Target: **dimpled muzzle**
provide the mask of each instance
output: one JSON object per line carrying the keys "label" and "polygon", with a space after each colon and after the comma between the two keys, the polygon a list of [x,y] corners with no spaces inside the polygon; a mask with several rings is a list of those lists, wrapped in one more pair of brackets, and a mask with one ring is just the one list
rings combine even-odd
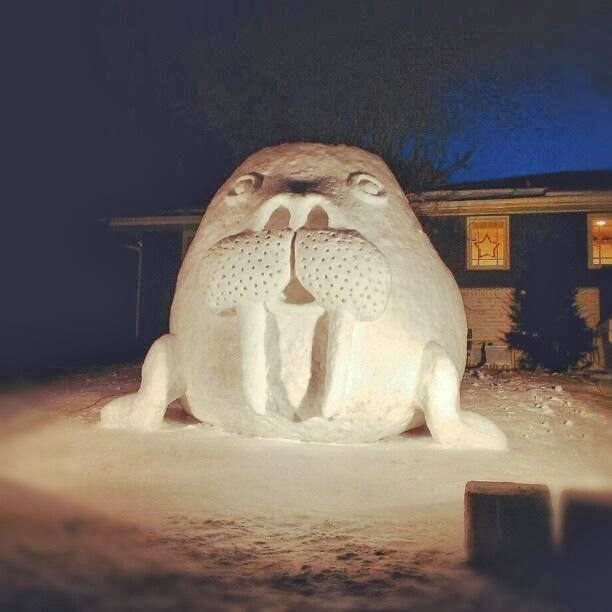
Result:
{"label": "dimpled muzzle", "polygon": [[385,309],[390,290],[391,274],[385,258],[376,247],[354,230],[302,230],[296,232],[289,230],[266,230],[255,232],[246,232],[225,238],[217,243],[207,252],[203,265],[206,302],[209,307],[216,310],[228,309],[245,302],[265,302],[279,297],[294,275],[321,307],[329,311],[342,310],[350,312],[357,320],[370,321],[379,317]]}
{"label": "dimpled muzzle", "polygon": [[266,230],[257,232],[246,232],[225,238],[214,245],[207,253],[203,262],[204,281],[206,302],[209,307],[216,310],[229,309],[245,301],[264,302],[274,298],[281,294],[291,277],[290,260],[291,248],[294,232],[287,230]]}
{"label": "dimpled muzzle", "polygon": [[297,234],[295,245],[295,271],[300,282],[316,299],[319,304],[327,310],[347,310],[358,320],[369,321],[378,318],[385,309],[390,290],[391,276],[386,260],[377,248],[361,236],[358,232],[350,230],[299,230]]}

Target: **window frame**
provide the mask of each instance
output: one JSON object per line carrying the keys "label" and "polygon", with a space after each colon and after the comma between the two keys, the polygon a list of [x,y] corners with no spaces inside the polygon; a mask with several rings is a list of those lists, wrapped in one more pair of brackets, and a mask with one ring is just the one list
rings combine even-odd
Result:
{"label": "window frame", "polygon": [[[465,238],[466,252],[466,269],[472,271],[506,271],[510,269],[510,215],[471,215],[466,217],[466,234]],[[484,221],[482,220],[498,221],[502,221],[504,225],[504,245],[505,261],[503,266],[484,266],[472,265],[471,260],[471,234],[470,229],[472,221]]]}
{"label": "window frame", "polygon": [[601,213],[587,213],[587,263],[588,269],[598,270],[604,268],[612,267],[612,263],[605,263],[595,264],[593,260],[593,242],[592,238],[593,234],[592,230],[593,228],[593,219],[600,218],[606,218],[612,225],[612,212],[605,212]]}

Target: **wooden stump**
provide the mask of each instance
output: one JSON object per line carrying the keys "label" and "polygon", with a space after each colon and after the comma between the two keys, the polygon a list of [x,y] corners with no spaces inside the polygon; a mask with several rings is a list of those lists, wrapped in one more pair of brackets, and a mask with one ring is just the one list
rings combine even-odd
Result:
{"label": "wooden stump", "polygon": [[495,565],[511,561],[532,561],[547,558],[552,552],[551,517],[551,506],[549,489],[545,485],[523,484],[504,482],[489,482],[469,481],[465,489],[465,541],[469,560],[474,563]]}

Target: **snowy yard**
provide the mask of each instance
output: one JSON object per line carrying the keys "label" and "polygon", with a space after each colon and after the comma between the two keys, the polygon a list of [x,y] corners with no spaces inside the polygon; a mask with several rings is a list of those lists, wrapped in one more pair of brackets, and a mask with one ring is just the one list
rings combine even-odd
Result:
{"label": "snowy yard", "polygon": [[123,366],[73,376],[25,389],[5,390],[0,396],[2,419],[0,453],[0,608],[14,610],[206,609],[283,608],[301,609],[358,608],[430,610],[565,610],[563,587],[544,580],[535,586],[518,584],[476,572],[463,562],[463,491],[469,479],[548,484],[557,520],[559,495],[564,489],[612,490],[612,376],[601,373],[558,376],[482,372],[464,378],[461,405],[491,418],[508,434],[509,452],[443,450],[434,444],[425,430],[371,445],[324,445],[235,437],[194,422],[173,406],[162,430],[150,433],[104,430],[97,423],[101,407],[113,397],[137,389],[139,368]]}

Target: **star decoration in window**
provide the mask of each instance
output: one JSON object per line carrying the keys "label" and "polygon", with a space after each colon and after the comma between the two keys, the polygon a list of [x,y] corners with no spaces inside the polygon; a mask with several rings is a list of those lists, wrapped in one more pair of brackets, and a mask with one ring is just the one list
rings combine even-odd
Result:
{"label": "star decoration in window", "polygon": [[480,241],[473,241],[478,251],[478,259],[487,258],[491,258],[496,259],[498,256],[498,249],[500,243],[492,240],[487,233]]}

